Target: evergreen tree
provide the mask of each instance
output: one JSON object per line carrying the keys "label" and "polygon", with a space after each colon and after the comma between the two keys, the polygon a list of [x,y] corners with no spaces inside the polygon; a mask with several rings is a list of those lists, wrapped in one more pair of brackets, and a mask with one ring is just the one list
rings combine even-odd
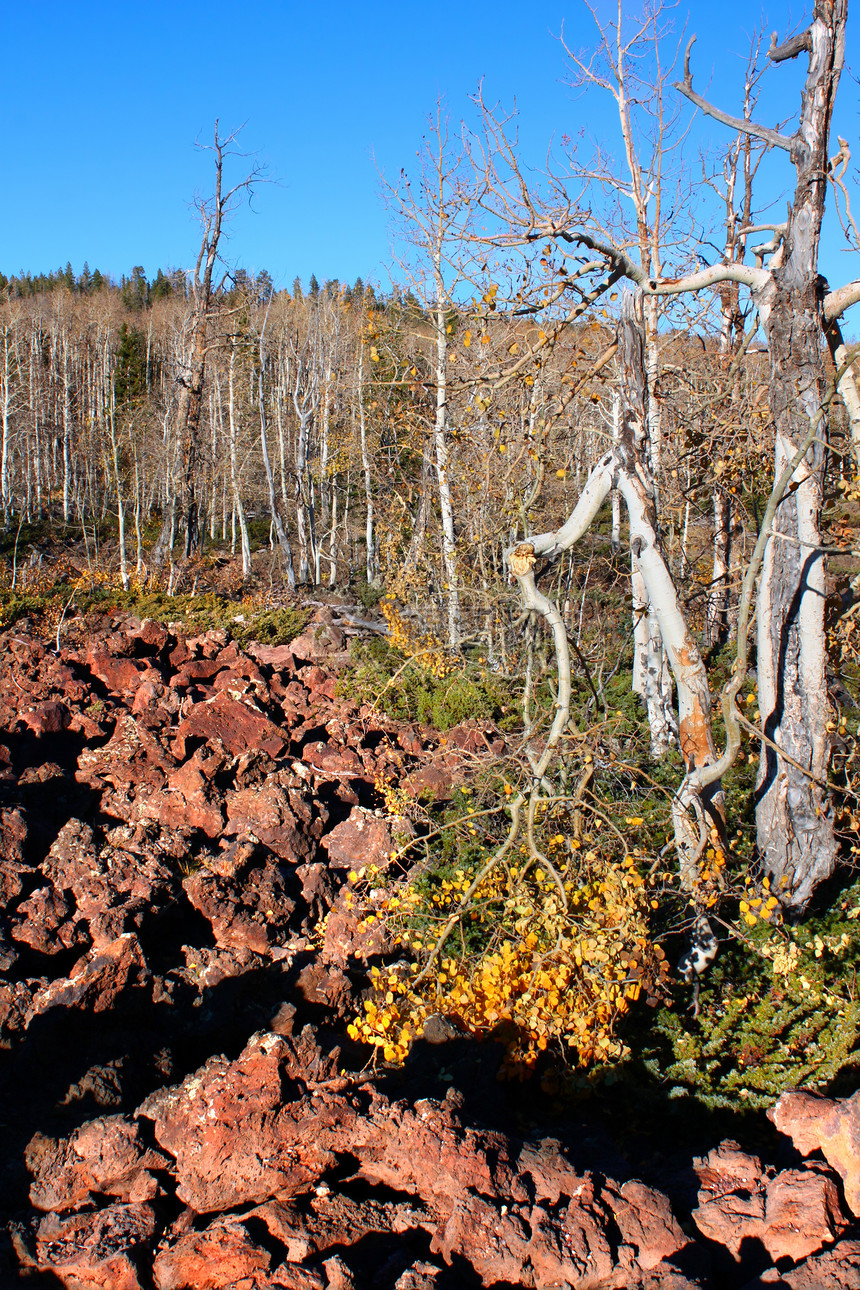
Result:
{"label": "evergreen tree", "polygon": [[303,292],[300,278],[297,276],[294,280],[291,292],[292,298],[297,301],[301,301],[303,298]]}
{"label": "evergreen tree", "polygon": [[159,268],[149,290],[150,301],[153,301],[166,298],[171,294],[172,289],[170,281],[160,268]]}
{"label": "evergreen tree", "polygon": [[131,276],[128,280],[123,277],[120,292],[123,302],[128,308],[136,311],[146,308],[149,303],[149,288],[143,266],[137,265],[133,267]]}
{"label": "evergreen tree", "polygon": [[270,273],[265,268],[256,275],[255,282],[257,297],[261,304],[267,304],[274,294],[274,284]]}
{"label": "evergreen tree", "polygon": [[315,298],[319,295],[320,287],[315,275],[312,273],[309,284],[309,294],[311,298]]}
{"label": "evergreen tree", "polygon": [[117,405],[121,406],[135,402],[145,397],[147,390],[147,344],[145,331],[136,327],[131,328],[124,322],[120,329],[116,360],[115,390]]}

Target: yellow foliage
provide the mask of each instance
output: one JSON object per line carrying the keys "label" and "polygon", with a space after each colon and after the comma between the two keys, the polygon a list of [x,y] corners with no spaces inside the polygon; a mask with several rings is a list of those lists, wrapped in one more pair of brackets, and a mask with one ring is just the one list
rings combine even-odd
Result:
{"label": "yellow foliage", "polygon": [[391,646],[409,658],[414,658],[417,664],[438,679],[442,678],[462,669],[462,662],[449,655],[439,639],[432,635],[422,635],[415,632],[403,619],[393,597],[389,595],[383,598],[380,604],[380,609],[389,629],[389,642]]}
{"label": "yellow foliage", "polygon": [[[495,865],[468,895],[483,862],[475,859],[446,875],[391,884],[380,907],[378,886],[374,907],[403,952],[418,955],[430,969],[419,973],[419,961],[371,971],[371,995],[349,1028],[351,1037],[374,1046],[388,1062],[402,1063],[429,1016],[439,1014],[451,1019],[466,1035],[499,1039],[505,1044],[504,1072],[509,1076],[525,1076],[552,1042],[563,1046],[578,1067],[620,1059],[626,1052],[616,1026],[642,992],[653,999],[662,994],[669,971],[662,949],[649,939],[649,885],[627,855],[619,862],[607,854],[570,848],[567,855],[556,855],[553,873],[538,866]],[[461,915],[461,932],[454,931],[438,953],[438,934],[453,912]],[[561,834],[546,839],[546,849],[558,848]],[[565,890],[566,909],[556,877]]]}

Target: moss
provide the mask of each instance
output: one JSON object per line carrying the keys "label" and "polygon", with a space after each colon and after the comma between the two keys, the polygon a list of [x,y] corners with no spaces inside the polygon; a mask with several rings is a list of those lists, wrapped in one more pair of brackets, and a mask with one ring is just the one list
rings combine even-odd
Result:
{"label": "moss", "polygon": [[66,606],[77,613],[126,611],[138,617],[164,623],[179,622],[188,633],[198,633],[219,628],[226,629],[239,644],[245,646],[251,639],[270,644],[288,643],[303,630],[310,618],[309,612],[298,607],[271,609],[254,609],[218,594],[168,596],[163,592],[124,592],[106,584],[84,585],[71,590],[68,582],[60,582],[44,587],[37,592],[23,594],[0,589],[0,628],[5,628],[24,616],[42,618],[48,626],[56,623]]}

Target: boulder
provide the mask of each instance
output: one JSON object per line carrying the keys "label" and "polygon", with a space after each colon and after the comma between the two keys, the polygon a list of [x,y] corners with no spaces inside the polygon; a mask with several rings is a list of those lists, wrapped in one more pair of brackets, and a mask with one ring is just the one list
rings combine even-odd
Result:
{"label": "boulder", "polygon": [[856,1218],[860,1218],[860,1090],[850,1097],[842,1099],[828,1099],[813,1093],[801,1092],[784,1092],[768,1113],[776,1128],[790,1138],[801,1155],[806,1156],[819,1150],[842,1178],[846,1203]]}
{"label": "boulder", "polygon": [[41,1220],[37,1232],[37,1264],[40,1270],[52,1273],[61,1284],[72,1290],[145,1290],[149,1279],[140,1271],[139,1262],[151,1244],[157,1228],[156,1212],[149,1203],[114,1204],[97,1211],[65,1216],[50,1213]]}
{"label": "boulder", "polygon": [[30,1199],[35,1208],[44,1211],[69,1211],[91,1206],[96,1195],[106,1195],[128,1202],[149,1201],[161,1192],[161,1187],[153,1172],[167,1169],[173,1161],[159,1149],[144,1142],[140,1123],[122,1115],[115,1115],[88,1122],[75,1131],[69,1138],[57,1141],[37,1134],[27,1148],[27,1165],[35,1177],[30,1189]]}
{"label": "boulder", "polygon": [[741,1151],[735,1143],[726,1142],[693,1165],[700,1179],[699,1204],[692,1216],[698,1230],[710,1240],[724,1247],[739,1262],[745,1250],[758,1242],[774,1262],[781,1259],[801,1260],[834,1242],[848,1223],[841,1207],[837,1183],[828,1169],[814,1167],[804,1170],[764,1171],[758,1158]]}

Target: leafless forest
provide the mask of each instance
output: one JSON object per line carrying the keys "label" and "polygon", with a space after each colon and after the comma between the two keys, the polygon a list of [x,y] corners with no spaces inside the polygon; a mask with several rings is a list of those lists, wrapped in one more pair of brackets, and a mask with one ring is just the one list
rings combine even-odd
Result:
{"label": "leafless forest", "polygon": [[[200,203],[202,236],[195,271],[113,283],[69,274],[7,281],[2,307],[0,493],[10,584],[20,592],[40,574],[49,534],[75,547],[75,563],[129,586],[187,591],[220,584],[238,595],[335,592],[370,606],[384,592],[392,641],[417,654],[433,645],[454,661],[478,652],[490,670],[529,688],[551,675],[552,702],[545,718],[526,715],[528,845],[538,859],[531,818],[558,757],[567,785],[574,715],[592,731],[590,756],[614,757],[609,700],[621,677],[641,702],[653,768],[680,753],[669,812],[682,889],[704,940],[722,889],[707,861],[741,843],[763,885],[757,904],[798,916],[852,848],[855,825],[855,526],[860,398],[840,319],[860,295],[860,282],[828,284],[818,271],[822,237],[858,249],[850,201],[850,145],[830,134],[844,54],[846,3],[817,0],[810,28],[782,42],[753,44],[740,104],[712,105],[694,89],[695,41],[672,70],[659,9],[642,26],[599,25],[588,55],[566,47],[572,84],[615,101],[622,147],[619,159],[563,140],[541,175],[527,168],[517,149],[517,120],[476,94],[467,128],[436,109],[412,170],[382,184],[399,240],[395,284],[384,289],[328,281],[278,290],[223,263],[224,223],[260,180],[215,126],[211,195]],[[800,111],[784,134],[757,118],[763,76],[795,77]],[[727,815],[723,778],[744,763],[755,771],[740,822]],[[695,150],[703,117],[721,144]]]}

